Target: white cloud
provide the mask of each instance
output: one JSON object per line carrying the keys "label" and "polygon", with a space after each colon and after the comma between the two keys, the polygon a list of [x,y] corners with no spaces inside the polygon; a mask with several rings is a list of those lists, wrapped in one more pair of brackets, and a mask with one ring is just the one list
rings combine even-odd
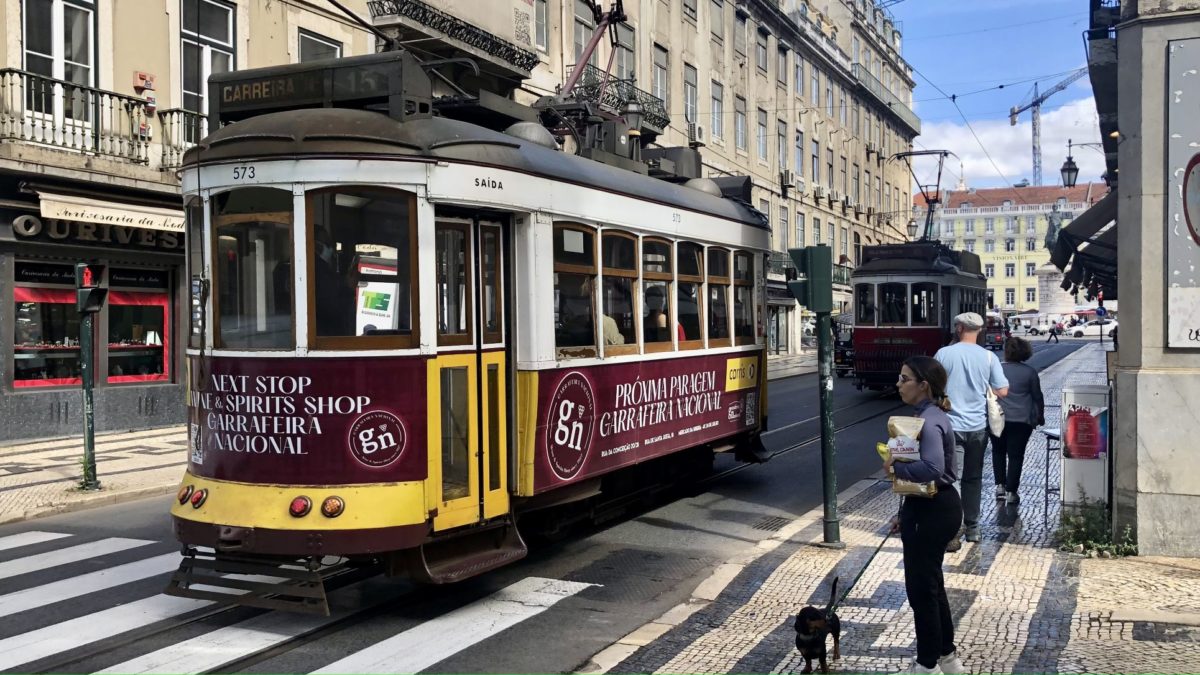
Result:
{"label": "white cloud", "polygon": [[[1009,183],[1015,183],[1026,177],[1032,182],[1032,131],[1030,118],[1027,110],[1016,126],[1010,126],[1008,119],[974,120],[971,125],[979,138],[978,142],[965,124],[946,121],[924,123],[921,136],[917,138],[918,147],[949,150],[960,158],[967,185],[978,187],[994,187],[1007,185],[997,172],[997,166]],[[1061,184],[1060,169],[1066,157],[1068,138],[1075,142],[1099,143],[1100,139],[1097,114],[1094,101],[1091,97],[1076,100],[1042,114],[1041,131],[1043,182],[1047,185]],[[1074,147],[1073,156],[1080,170],[1078,182],[1098,181],[1105,170],[1104,156],[1098,147]],[[953,158],[948,158],[942,188],[954,188],[960,168]],[[917,174],[922,181],[929,180],[937,167],[917,164]],[[994,161],[995,167],[980,147],[980,141]]]}

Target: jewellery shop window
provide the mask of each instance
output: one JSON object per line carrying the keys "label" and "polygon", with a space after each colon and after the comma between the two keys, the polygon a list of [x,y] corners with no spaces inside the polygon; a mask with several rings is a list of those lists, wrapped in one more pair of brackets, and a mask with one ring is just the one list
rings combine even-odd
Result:
{"label": "jewellery shop window", "polygon": [[76,385],[81,384],[81,367],[79,343],[80,325],[76,304],[73,269],[70,265],[38,262],[16,261],[15,266],[14,303],[15,309],[13,386],[19,388]]}
{"label": "jewellery shop window", "polygon": [[108,320],[108,363],[107,382],[113,383],[168,381],[170,377],[170,348],[171,344],[169,296],[167,290],[168,274],[165,270],[114,268],[109,271]]}

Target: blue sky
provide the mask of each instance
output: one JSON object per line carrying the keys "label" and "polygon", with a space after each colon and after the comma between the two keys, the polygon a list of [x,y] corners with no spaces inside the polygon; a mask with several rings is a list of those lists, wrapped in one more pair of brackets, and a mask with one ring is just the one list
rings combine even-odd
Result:
{"label": "blue sky", "polygon": [[[916,139],[916,149],[948,149],[960,157],[967,184],[976,187],[1004,186],[1032,176],[1030,112],[1021,113],[1017,127],[1009,126],[1009,108],[1029,101],[1035,79],[1043,92],[1087,62],[1082,34],[1087,25],[1088,0],[903,0],[890,8],[903,33],[905,59],[915,68],[914,108],[922,120],[922,135]],[[1085,76],[1050,98],[1042,106],[1043,184],[1059,184],[1059,168],[1065,159],[1068,137],[1077,142],[1099,142],[1099,134],[1089,80]],[[1092,148],[1076,148],[1073,154],[1081,169],[1079,181],[1097,181],[1103,170],[1103,155]],[[953,187],[959,178],[960,164],[950,157],[942,187]],[[957,105],[970,124],[969,129],[956,107],[929,83],[957,97]],[[932,180],[929,165],[917,164],[921,181]],[[986,154],[970,130],[979,136]]]}

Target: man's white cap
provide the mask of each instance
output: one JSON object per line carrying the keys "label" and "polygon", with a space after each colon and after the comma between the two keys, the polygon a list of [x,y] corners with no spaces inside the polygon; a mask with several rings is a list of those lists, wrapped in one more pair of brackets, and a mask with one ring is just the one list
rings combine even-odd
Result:
{"label": "man's white cap", "polygon": [[957,315],[954,319],[954,323],[957,327],[960,325],[969,330],[979,330],[983,328],[984,324],[983,318],[978,314],[974,312],[968,312]]}

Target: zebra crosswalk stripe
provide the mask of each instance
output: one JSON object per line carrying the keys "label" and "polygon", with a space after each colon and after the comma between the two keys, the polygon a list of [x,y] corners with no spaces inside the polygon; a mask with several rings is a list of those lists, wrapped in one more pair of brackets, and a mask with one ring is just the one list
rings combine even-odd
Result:
{"label": "zebra crosswalk stripe", "polygon": [[97,541],[6,561],[0,563],[0,579],[7,578],[75,562],[81,560],[97,557],[155,543],[154,541],[124,538],[108,538]]}
{"label": "zebra crosswalk stripe", "polygon": [[530,577],[511,585],[481,600],[419,625],[321,668],[314,673],[415,673],[431,666],[491,636],[545,611],[561,600],[580,592],[594,584]]}
{"label": "zebra crosswalk stripe", "polygon": [[0,596],[0,617],[8,616],[74,598],[171,571],[178,567],[180,559],[179,552],[165,554],[30,588]]}
{"label": "zebra crosswalk stripe", "polygon": [[67,534],[39,531],[31,531],[3,537],[0,537],[0,551],[21,547],[68,537],[72,535]]}

